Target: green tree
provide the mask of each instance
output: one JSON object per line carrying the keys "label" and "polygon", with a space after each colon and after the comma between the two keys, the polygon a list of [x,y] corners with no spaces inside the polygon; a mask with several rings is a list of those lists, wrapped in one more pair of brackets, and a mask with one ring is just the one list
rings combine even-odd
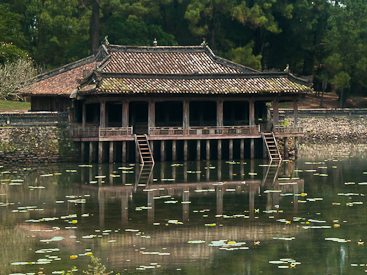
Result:
{"label": "green tree", "polygon": [[29,51],[37,63],[42,64],[48,64],[52,66],[58,66],[75,60],[85,56],[90,52],[88,47],[89,41],[89,36],[90,12],[78,4],[78,0],[31,0],[27,7],[25,17],[26,35],[29,45]]}
{"label": "green tree", "polygon": [[230,50],[228,54],[228,58],[237,63],[253,68],[257,70],[261,70],[261,60],[262,56],[260,55],[255,56],[253,55],[253,51],[254,41],[252,41],[244,47],[240,47]]}
{"label": "green tree", "polygon": [[343,107],[345,102],[351,91],[360,92],[364,90],[367,86],[367,81],[364,76],[367,74],[367,34],[367,1],[363,0],[346,0],[341,3],[337,2],[331,9],[331,15],[328,21],[328,30],[324,38],[326,55],[324,62],[329,74],[330,83],[334,84],[340,92],[340,106]]}

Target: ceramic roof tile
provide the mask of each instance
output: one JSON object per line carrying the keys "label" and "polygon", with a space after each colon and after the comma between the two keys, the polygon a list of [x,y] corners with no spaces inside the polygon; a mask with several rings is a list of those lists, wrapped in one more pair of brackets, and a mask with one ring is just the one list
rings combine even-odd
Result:
{"label": "ceramic roof tile", "polygon": [[96,91],[92,91],[92,93],[123,94],[130,93],[134,94],[149,93],[164,93],[187,94],[240,94],[263,93],[278,93],[282,92],[291,93],[301,93],[306,92],[310,89],[303,85],[295,83],[287,78],[265,78],[258,77],[254,78],[222,78],[186,79],[158,78],[154,79],[134,78],[104,78]]}
{"label": "ceramic roof tile", "polygon": [[76,80],[83,77],[83,71],[88,70],[93,70],[98,63],[96,62],[91,63],[87,64],[77,67],[73,69],[67,70],[64,72],[39,81],[32,84],[22,89],[21,92],[22,94],[33,95],[70,95],[79,85]]}
{"label": "ceramic roof tile", "polygon": [[214,61],[212,57],[207,52],[203,51],[204,52],[111,52],[111,57],[101,71],[106,72],[136,73],[147,74],[192,74],[196,73],[200,74],[235,73],[241,73],[243,70],[231,68]]}

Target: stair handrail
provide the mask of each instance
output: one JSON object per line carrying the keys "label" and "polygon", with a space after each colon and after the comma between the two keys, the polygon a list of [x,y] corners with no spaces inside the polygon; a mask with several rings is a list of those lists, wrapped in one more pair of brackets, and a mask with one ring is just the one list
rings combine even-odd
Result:
{"label": "stair handrail", "polygon": [[136,146],[138,149],[138,150],[142,164],[144,165],[144,161],[142,155],[139,144],[138,143],[137,136],[138,135],[134,134],[134,138]]}
{"label": "stair handrail", "polygon": [[144,134],[145,137],[147,142],[149,152],[151,157],[152,162],[153,166],[155,163],[153,155],[151,149],[150,142],[149,142],[147,134]]}
{"label": "stair handrail", "polygon": [[282,160],[281,154],[280,154],[278,145],[275,137],[274,132],[272,132],[272,136],[274,140],[277,151],[279,158],[280,163]]}
{"label": "stair handrail", "polygon": [[272,158],[268,144],[265,137],[265,135],[262,131],[261,135],[266,146],[268,154],[270,161],[271,163],[272,159]]}

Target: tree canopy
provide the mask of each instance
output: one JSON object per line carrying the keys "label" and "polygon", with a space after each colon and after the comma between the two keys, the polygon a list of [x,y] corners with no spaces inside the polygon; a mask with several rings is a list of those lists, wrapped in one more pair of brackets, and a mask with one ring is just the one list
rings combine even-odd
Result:
{"label": "tree canopy", "polygon": [[340,1],[318,0],[0,0],[0,64],[31,57],[35,64],[53,68],[87,56],[108,36],[110,43],[128,45],[152,45],[154,39],[158,40],[158,45],[200,45],[204,39],[216,54],[242,64],[259,70],[273,69],[282,71],[289,63],[290,71],[297,75],[313,75],[316,82],[332,85],[344,93],[344,99],[351,93],[366,94],[367,80],[363,77],[367,70],[367,0],[346,0]]}

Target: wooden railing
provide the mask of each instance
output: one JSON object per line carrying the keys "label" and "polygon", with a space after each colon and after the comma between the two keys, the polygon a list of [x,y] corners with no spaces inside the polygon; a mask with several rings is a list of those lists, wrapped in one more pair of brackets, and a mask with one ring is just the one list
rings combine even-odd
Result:
{"label": "wooden railing", "polygon": [[197,135],[239,135],[256,134],[260,134],[260,129],[259,125],[254,125],[250,126],[249,125],[245,126],[210,126],[194,127],[190,127],[185,129],[182,127],[149,127],[149,135],[155,136],[168,135],[190,135],[188,136]]}
{"label": "wooden railing", "polygon": [[286,134],[299,133],[303,133],[303,128],[301,127],[282,126],[275,126],[274,128],[274,132],[280,134]]}
{"label": "wooden railing", "polygon": [[133,135],[133,127],[104,127],[106,128],[98,127],[84,127],[86,128],[73,126],[71,127],[70,128],[70,133],[72,137],[77,138],[94,138],[101,137],[103,138],[108,137],[112,137],[129,136]]}

